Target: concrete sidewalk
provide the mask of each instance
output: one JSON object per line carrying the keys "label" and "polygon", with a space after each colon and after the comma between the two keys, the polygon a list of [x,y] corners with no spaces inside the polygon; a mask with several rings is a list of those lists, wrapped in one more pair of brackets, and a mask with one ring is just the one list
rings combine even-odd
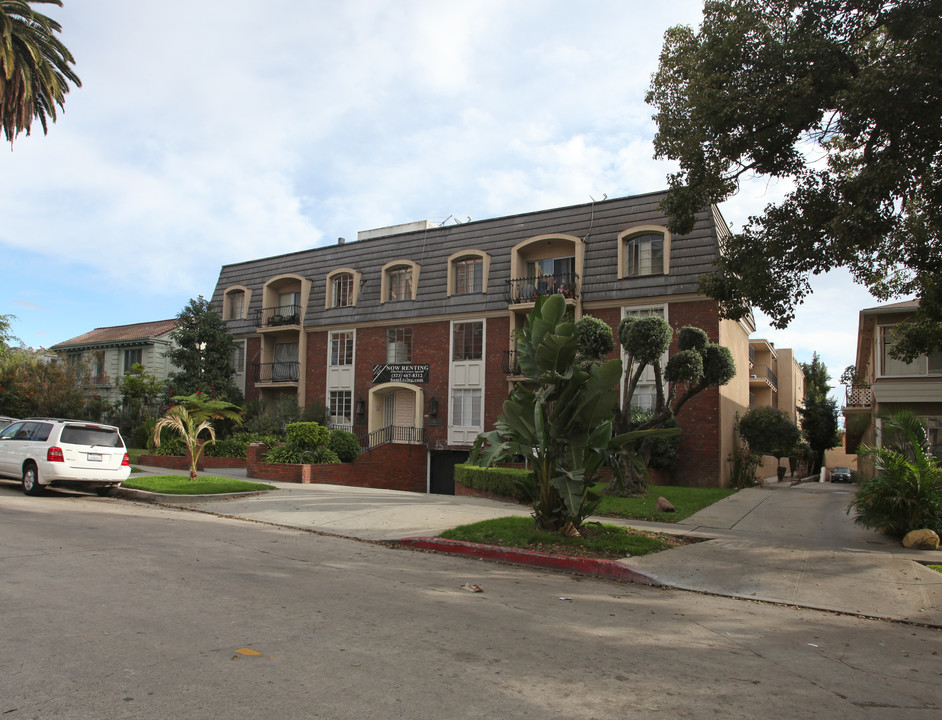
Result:
{"label": "concrete sidewalk", "polygon": [[[641,557],[614,562],[604,561],[601,576],[640,580],[682,589],[942,627],[942,575],[920,563],[942,564],[942,552],[907,550],[894,540],[856,526],[845,510],[852,497],[852,487],[815,483],[795,486],[773,483],[762,488],[747,488],[674,525],[606,518],[593,519],[624,526],[695,537],[705,541]],[[394,491],[313,484],[272,483],[279,492],[221,499],[217,497],[194,499],[163,496],[166,504],[191,506],[204,512],[366,540],[387,541],[432,537],[450,528],[497,517],[530,515],[526,506],[479,498],[416,494]],[[548,567],[531,553],[502,553],[499,560]],[[438,548],[433,549],[481,557],[479,548]],[[215,471],[211,474],[245,478],[245,471]],[[146,471],[167,472],[159,469],[141,468]]]}

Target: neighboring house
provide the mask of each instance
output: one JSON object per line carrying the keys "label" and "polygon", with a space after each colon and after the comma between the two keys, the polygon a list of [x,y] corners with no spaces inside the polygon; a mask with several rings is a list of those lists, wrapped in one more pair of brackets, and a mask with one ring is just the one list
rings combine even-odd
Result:
{"label": "neighboring house", "polygon": [[[856,382],[847,388],[844,408],[846,449],[850,453],[856,453],[861,442],[871,446],[878,444],[882,417],[901,410],[909,410],[924,421],[933,450],[937,455],[942,454],[942,350],[937,350],[929,355],[920,355],[913,363],[904,363],[891,357],[890,352],[894,343],[894,328],[899,322],[916,312],[918,301],[905,301],[861,310],[859,316],[856,362]],[[862,461],[859,470],[866,475],[870,471]]]}
{"label": "neighboring house", "polygon": [[[659,207],[663,192],[445,226],[425,221],[358,233],[358,241],[223,266],[211,301],[239,343],[235,365],[244,368],[246,401],[288,399],[301,405],[324,403],[334,425],[346,427],[374,445],[384,440],[429,447],[433,488],[438,455],[464,456],[478,434],[494,425],[510,387],[521,379],[515,356],[515,338],[538,295],[563,294],[576,319],[588,313],[615,327],[627,314],[664,316],[674,328],[695,324],[733,351],[740,373],[728,387],[704,391],[685,407],[680,419],[684,433],[674,482],[692,485],[727,485],[735,416],[748,406],[748,336],[754,325],[720,319],[716,303],[697,293],[697,277],[709,271],[729,230],[715,206],[700,213],[693,231],[686,236],[673,236]],[[646,377],[635,396],[642,405],[654,397],[654,377]]]}
{"label": "neighboring house", "polygon": [[[766,339],[757,338],[749,340],[749,406],[770,406],[784,411],[795,424],[800,426],[800,417],[798,411],[804,402],[803,371],[790,348],[778,348]],[[759,471],[760,477],[772,477],[776,476],[777,460],[768,456],[763,458],[763,464]]]}
{"label": "neighboring house", "polygon": [[120,380],[122,376],[131,371],[133,364],[140,364],[159,380],[163,381],[174,368],[164,356],[165,352],[173,346],[170,334],[176,328],[176,319],[100,328],[50,347],[50,351],[64,356],[68,362],[87,362],[90,374],[86,386],[86,395],[90,397],[97,396],[107,403],[121,402]]}

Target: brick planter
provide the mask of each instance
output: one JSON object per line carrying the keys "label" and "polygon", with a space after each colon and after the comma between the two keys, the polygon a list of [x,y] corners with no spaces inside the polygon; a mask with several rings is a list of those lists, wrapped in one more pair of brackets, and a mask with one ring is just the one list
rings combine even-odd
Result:
{"label": "brick planter", "polygon": [[246,468],[248,478],[283,482],[310,483],[397,490],[423,493],[427,492],[427,472],[428,454],[425,446],[392,444],[384,445],[362,455],[351,463],[331,464],[271,464],[260,461],[268,448],[264,444],[256,443],[249,446]]}

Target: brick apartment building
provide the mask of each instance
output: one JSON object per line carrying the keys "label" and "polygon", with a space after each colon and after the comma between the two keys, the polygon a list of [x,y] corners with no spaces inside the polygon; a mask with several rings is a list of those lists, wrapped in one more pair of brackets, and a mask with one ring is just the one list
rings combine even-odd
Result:
{"label": "brick apartment building", "polygon": [[[749,407],[749,323],[720,320],[715,303],[697,293],[697,277],[709,271],[728,230],[716,207],[702,211],[691,234],[673,237],[658,206],[664,193],[653,193],[492,219],[443,226],[421,222],[361,232],[356,240],[222,267],[212,300],[240,345],[234,364],[247,401],[289,399],[303,406],[317,401],[329,407],[333,424],[346,426],[375,445],[385,442],[426,446],[434,477],[437,458],[464,456],[477,434],[492,426],[517,375],[514,338],[539,294],[562,293],[577,319],[588,313],[614,327],[628,313],[663,315],[675,329],[694,324],[731,349],[740,371],[727,387],[706,391],[686,406],[679,419],[682,427],[681,459],[671,481],[691,485],[722,485],[728,483],[727,457],[732,446],[735,415]],[[635,397],[641,404],[654,398],[653,378],[646,378]]]}

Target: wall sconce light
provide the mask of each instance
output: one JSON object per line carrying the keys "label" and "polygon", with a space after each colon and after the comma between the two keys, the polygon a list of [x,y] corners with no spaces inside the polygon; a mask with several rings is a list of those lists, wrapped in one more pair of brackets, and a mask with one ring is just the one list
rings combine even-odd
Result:
{"label": "wall sconce light", "polygon": [[433,417],[437,416],[438,410],[438,403],[437,398],[433,397],[429,401],[429,416]]}
{"label": "wall sconce light", "polygon": [[366,410],[364,398],[360,397],[356,403],[356,413],[359,417],[365,415]]}

